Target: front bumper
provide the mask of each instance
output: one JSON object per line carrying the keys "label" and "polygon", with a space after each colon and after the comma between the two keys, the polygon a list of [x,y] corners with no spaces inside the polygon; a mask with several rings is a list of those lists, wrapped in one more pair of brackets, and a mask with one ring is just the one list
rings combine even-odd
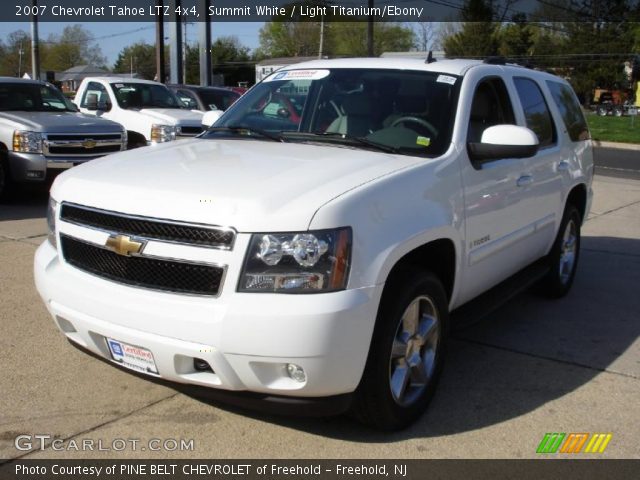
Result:
{"label": "front bumper", "polygon": [[56,170],[67,169],[79,164],[101,157],[102,155],[86,157],[47,157],[42,154],[28,153],[23,153],[8,151],[9,168],[11,173],[11,177],[14,182],[40,182],[45,180],[48,169]]}
{"label": "front bumper", "polygon": [[[36,253],[34,270],[37,289],[59,328],[71,341],[105,359],[111,359],[105,336],[152,351],[161,378],[168,381],[234,391],[248,391],[271,396],[304,397],[328,397],[353,392],[359,383],[367,357],[382,286],[322,294],[301,295],[236,293],[237,271],[231,267],[221,297],[208,298],[153,291],[117,284],[80,271],[65,263],[46,240]],[[306,382],[298,382],[288,376],[286,369],[288,363],[299,365],[306,372]],[[193,358],[207,360],[214,372],[195,371]]]}

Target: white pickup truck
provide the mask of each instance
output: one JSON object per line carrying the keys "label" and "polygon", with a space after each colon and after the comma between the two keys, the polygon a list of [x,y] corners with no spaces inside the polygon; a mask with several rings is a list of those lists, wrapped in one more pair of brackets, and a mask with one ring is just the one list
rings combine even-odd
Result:
{"label": "white pickup truck", "polygon": [[129,148],[161,143],[187,137],[192,137],[202,132],[202,112],[185,109],[174,93],[161,83],[145,80],[122,77],[87,77],[82,82],[73,100],[81,112],[118,122],[127,129]]}
{"label": "white pickup truck", "polygon": [[406,427],[426,409],[442,369],[450,323],[471,311],[479,299],[499,299],[535,281],[543,293],[558,298],[571,288],[578,261],[581,226],[592,200],[593,154],[586,123],[570,85],[559,77],[498,61],[387,59],[321,60],[289,66],[268,77],[242,97],[200,138],[136,152],[124,152],[66,172],[53,184],[49,209],[49,239],[40,246],[35,257],[35,281],[40,294],[60,330],[74,344],[106,361],[151,377],[206,390],[239,401],[322,415],[351,408],[361,420],[386,431]]}

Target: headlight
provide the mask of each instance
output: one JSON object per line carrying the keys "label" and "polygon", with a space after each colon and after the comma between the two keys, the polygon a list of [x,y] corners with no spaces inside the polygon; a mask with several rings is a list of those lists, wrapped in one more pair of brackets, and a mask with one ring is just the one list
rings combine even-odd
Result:
{"label": "headlight", "polygon": [[57,248],[56,227],[56,219],[58,203],[49,196],[49,201],[47,211],[47,220],[48,234],[47,238],[48,240],[54,248]]}
{"label": "headlight", "polygon": [[352,232],[349,227],[341,229],[290,233],[253,234],[240,278],[238,290],[242,292],[289,293],[321,293],[346,289],[350,264]]}
{"label": "headlight", "polygon": [[155,143],[160,143],[175,140],[176,136],[176,127],[172,125],[167,125],[153,124],[151,130],[151,141]]}
{"label": "headlight", "polygon": [[15,130],[13,134],[13,150],[17,152],[26,153],[42,153],[42,134],[38,132]]}

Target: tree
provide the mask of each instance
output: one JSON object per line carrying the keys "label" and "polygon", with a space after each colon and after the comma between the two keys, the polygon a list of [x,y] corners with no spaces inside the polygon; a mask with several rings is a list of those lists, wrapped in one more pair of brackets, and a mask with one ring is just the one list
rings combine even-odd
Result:
{"label": "tree", "polygon": [[498,54],[499,43],[498,39],[499,23],[494,22],[494,14],[491,1],[481,0],[470,0],[465,4],[461,15],[463,22],[460,31],[447,37],[443,43],[444,50],[447,57],[485,57]]}
{"label": "tree", "polygon": [[137,73],[142,79],[154,79],[156,75],[156,68],[155,47],[142,41],[121,49],[113,68],[113,72],[126,74]]}
{"label": "tree", "polygon": [[[217,39],[212,43],[211,60],[213,74],[220,74],[224,76],[224,81],[225,85],[236,85],[241,81],[247,81],[252,82],[255,77],[255,70],[250,55],[250,49],[242,44],[236,36],[224,36]],[[199,45],[187,46],[187,77],[184,83],[199,84]]]}
{"label": "tree", "polygon": [[0,68],[0,75],[16,77],[22,76],[26,72],[31,74],[31,57],[30,53],[31,43],[31,38],[24,30],[19,30],[11,33],[7,36],[6,43],[1,43]]}
{"label": "tree", "polygon": [[63,71],[75,66],[82,65],[90,65],[98,67],[105,67],[106,63],[106,59],[103,55],[100,46],[94,42],[92,34],[81,25],[71,25],[64,28],[61,35],[50,35],[46,41],[42,43],[41,60],[41,67],[42,71],[49,70]]}
{"label": "tree", "polygon": [[[256,55],[257,58],[295,57],[300,56],[314,56],[319,55],[321,22],[306,22],[267,22],[260,32],[260,47]],[[324,26],[323,55],[342,56],[367,56],[367,47],[366,22],[335,22],[325,21]],[[385,51],[407,51],[414,47],[414,34],[412,30],[400,23],[388,22],[375,22],[374,27],[374,54],[379,55]]]}

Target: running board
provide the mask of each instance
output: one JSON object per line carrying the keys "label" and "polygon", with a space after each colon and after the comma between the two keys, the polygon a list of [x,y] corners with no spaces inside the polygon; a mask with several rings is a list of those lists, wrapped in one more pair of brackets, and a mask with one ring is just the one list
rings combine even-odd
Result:
{"label": "running board", "polygon": [[479,296],[451,312],[451,326],[453,331],[460,330],[470,326],[478,322],[520,293],[526,290],[532,286],[549,272],[549,266],[545,264],[545,259],[541,259],[525,268]]}

